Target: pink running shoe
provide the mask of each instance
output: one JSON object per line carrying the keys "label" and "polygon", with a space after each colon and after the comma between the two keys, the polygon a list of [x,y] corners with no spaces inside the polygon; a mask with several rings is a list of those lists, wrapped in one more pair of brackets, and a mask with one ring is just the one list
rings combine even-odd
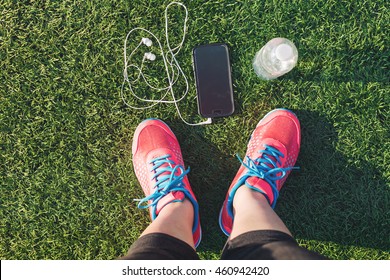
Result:
{"label": "pink running shoe", "polygon": [[140,123],[135,132],[132,145],[133,163],[135,173],[142,187],[146,197],[140,200],[138,207],[142,209],[149,208],[152,221],[156,218],[163,207],[172,202],[182,202],[186,198],[192,203],[194,208],[193,235],[195,247],[199,245],[201,238],[201,229],[200,225],[198,204],[195,196],[190,186],[187,176],[189,169],[185,170],[180,147],[176,137],[167,124],[160,120],[156,119],[147,119]]}
{"label": "pink running shoe", "polygon": [[272,208],[274,208],[282,186],[292,169],[297,169],[297,167],[293,167],[297,159],[300,148],[300,124],[295,114],[286,109],[275,109],[267,114],[258,124],[253,132],[249,141],[246,155],[243,161],[239,158],[241,165],[227,193],[224,203],[220,212],[219,223],[222,230],[228,237],[232,230],[234,216],[233,213],[233,202],[234,196],[238,188],[244,185],[255,191],[262,193],[267,199]]}

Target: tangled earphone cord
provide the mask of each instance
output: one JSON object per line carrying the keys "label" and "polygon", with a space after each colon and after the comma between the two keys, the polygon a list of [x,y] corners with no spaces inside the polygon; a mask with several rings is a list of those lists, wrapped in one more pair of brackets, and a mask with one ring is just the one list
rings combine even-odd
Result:
{"label": "tangled earphone cord", "polygon": [[[133,109],[140,110],[148,109],[162,103],[174,104],[181,120],[188,125],[194,126],[208,124],[212,123],[211,118],[199,123],[189,123],[183,118],[177,103],[184,99],[187,95],[189,90],[189,85],[188,80],[176,58],[176,56],[180,51],[183,45],[187,31],[188,12],[187,8],[184,4],[177,2],[172,2],[165,7],[165,38],[168,51],[165,54],[160,41],[153,33],[146,29],[140,27],[134,28],[128,32],[124,44],[124,79],[121,88],[121,98],[125,105]],[[127,41],[134,31],[142,31],[148,33],[157,43],[163,60],[166,73],[168,80],[168,86],[164,87],[159,87],[151,85],[147,80],[142,70],[144,66],[145,60],[149,60],[153,61],[156,57],[153,53],[145,53],[140,66],[131,63],[132,58],[136,51],[144,44],[148,46],[152,46],[152,41],[144,37],[134,50],[127,57]],[[168,9],[173,5],[178,5],[185,9],[185,17],[183,27],[183,35],[180,43],[173,48],[170,46],[168,31],[169,27],[168,16]],[[158,99],[149,99],[143,98],[135,94],[132,84],[138,82],[141,78],[149,88],[159,91],[167,91]],[[138,100],[153,104],[143,107],[137,107],[130,104],[126,100],[124,91],[126,83],[132,95]],[[174,92],[173,87],[182,75],[186,88],[183,94],[180,98],[176,99]],[[130,81],[128,74],[128,68],[134,68],[138,73],[136,79]],[[165,99],[170,92],[173,100],[167,100]],[[168,60],[168,56],[170,56],[170,60]]]}

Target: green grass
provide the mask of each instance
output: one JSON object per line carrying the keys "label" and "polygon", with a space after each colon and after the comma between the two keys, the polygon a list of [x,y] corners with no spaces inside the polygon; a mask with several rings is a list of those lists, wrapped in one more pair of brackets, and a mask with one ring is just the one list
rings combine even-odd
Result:
{"label": "green grass", "polygon": [[[149,28],[163,38],[164,27],[163,14],[167,1],[21,1],[1,0],[0,26],[0,259],[113,259],[125,253],[149,222],[147,211],[138,210],[132,199],[142,197],[142,192],[134,174],[131,161],[131,142],[135,127],[144,118],[157,117],[166,121],[176,134],[181,144],[186,165],[191,165],[190,180],[200,204],[204,237],[198,251],[202,259],[217,259],[225,241],[216,219],[226,191],[239,166],[234,153],[244,154],[248,137],[259,120],[268,111],[277,107],[289,108],[296,112],[302,124],[302,146],[297,165],[301,167],[301,171],[293,172],[281,194],[276,210],[302,246],[336,259],[390,259],[390,165],[389,16],[389,4],[384,0],[352,1],[321,0],[311,1],[186,1],[190,17],[188,35],[179,58],[190,80],[190,96],[179,105],[187,119],[198,121],[191,61],[191,49],[198,44],[213,42],[226,42],[230,46],[235,93],[236,113],[209,126],[189,127],[181,122],[173,106],[159,106],[147,111],[135,111],[125,107],[119,95],[123,76],[123,43],[128,30],[138,26]],[[280,36],[292,39],[299,51],[299,61],[295,70],[276,80],[267,82],[259,80],[252,69],[251,62],[255,54],[269,39]],[[174,18],[180,20],[184,16],[174,9]],[[158,74],[151,72],[151,79],[159,79]]]}

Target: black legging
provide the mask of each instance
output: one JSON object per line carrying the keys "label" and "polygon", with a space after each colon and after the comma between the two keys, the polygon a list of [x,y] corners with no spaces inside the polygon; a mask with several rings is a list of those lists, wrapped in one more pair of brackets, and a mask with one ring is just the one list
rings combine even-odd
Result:
{"label": "black legging", "polygon": [[[299,246],[297,242],[289,235],[280,231],[268,230],[261,230],[257,231],[253,231],[240,235],[226,243],[220,259],[228,260],[249,259],[255,260],[294,259],[312,260],[317,259],[326,259],[324,256]],[[127,260],[188,260],[190,259],[199,260],[197,253],[190,245],[178,239],[168,235],[160,233],[153,233],[141,237],[133,244],[129,250],[128,254],[120,259]]]}

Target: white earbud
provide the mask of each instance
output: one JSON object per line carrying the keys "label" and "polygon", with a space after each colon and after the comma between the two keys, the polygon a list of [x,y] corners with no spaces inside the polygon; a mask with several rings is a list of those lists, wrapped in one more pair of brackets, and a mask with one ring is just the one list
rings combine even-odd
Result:
{"label": "white earbud", "polygon": [[[124,103],[130,108],[140,110],[151,108],[161,103],[172,104],[176,107],[177,112],[181,120],[186,124],[191,126],[211,124],[213,120],[210,118],[202,122],[196,123],[190,123],[185,120],[182,115],[179,108],[178,103],[186,97],[189,91],[189,83],[187,78],[176,57],[183,46],[187,32],[188,10],[184,4],[177,2],[172,2],[165,7],[165,38],[167,51],[165,52],[159,39],[153,33],[146,29],[139,27],[131,29],[127,34],[124,44],[124,80],[121,89],[121,97]],[[150,52],[145,52],[140,67],[131,62],[134,54],[144,45],[151,47],[154,41],[156,45],[155,49],[159,48],[159,57],[160,63],[164,65],[166,77],[164,79],[164,85],[161,87],[149,82],[143,72],[145,60],[155,61],[156,55]],[[174,5],[182,7],[185,11],[185,15],[181,39],[176,46],[172,47],[169,40],[168,30],[169,25],[168,18],[168,9]],[[141,31],[149,34],[153,41],[147,37],[142,38],[137,47],[128,55],[127,52],[127,42],[132,34],[137,31]],[[162,93],[151,99],[144,96],[138,96],[135,92],[136,86],[136,82],[143,82],[151,89]],[[125,92],[126,84],[128,85],[128,89],[133,97],[140,101],[152,104],[141,107],[127,102]],[[177,96],[176,92],[182,87],[175,88],[174,85],[179,81],[183,83],[182,96]],[[129,79],[128,69],[132,69],[136,74],[138,71],[138,76],[134,80]],[[166,99],[166,97],[170,94],[172,98]]]}
{"label": "white earbud", "polygon": [[152,41],[148,38],[142,38],[141,42],[145,45],[149,47],[152,46]]}
{"label": "white earbud", "polygon": [[156,55],[150,52],[146,52],[148,53],[145,53],[144,57],[146,58],[144,59],[147,59],[151,61],[154,61],[156,59]]}

